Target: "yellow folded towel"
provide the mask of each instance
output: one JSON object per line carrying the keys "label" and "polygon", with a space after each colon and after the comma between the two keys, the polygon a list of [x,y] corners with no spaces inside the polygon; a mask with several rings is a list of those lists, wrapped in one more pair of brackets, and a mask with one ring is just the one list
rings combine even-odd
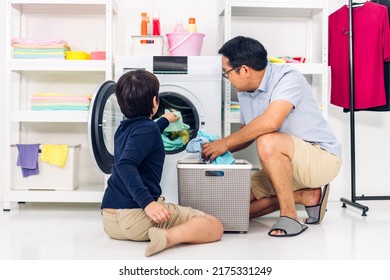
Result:
{"label": "yellow folded towel", "polygon": [[286,63],[286,61],[282,59],[275,57],[269,56],[268,59],[270,62],[277,63]]}
{"label": "yellow folded towel", "polygon": [[44,162],[64,168],[66,164],[66,162],[68,151],[69,146],[68,145],[56,144],[44,144],[42,145],[41,146],[41,160]]}

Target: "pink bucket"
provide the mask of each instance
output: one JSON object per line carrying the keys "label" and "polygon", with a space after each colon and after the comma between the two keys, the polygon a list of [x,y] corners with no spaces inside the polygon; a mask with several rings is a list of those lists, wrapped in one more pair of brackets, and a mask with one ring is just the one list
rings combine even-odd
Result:
{"label": "pink bucket", "polygon": [[167,33],[168,42],[169,50],[171,56],[199,56],[201,52],[202,45],[205,34],[201,33],[176,32],[174,33]]}

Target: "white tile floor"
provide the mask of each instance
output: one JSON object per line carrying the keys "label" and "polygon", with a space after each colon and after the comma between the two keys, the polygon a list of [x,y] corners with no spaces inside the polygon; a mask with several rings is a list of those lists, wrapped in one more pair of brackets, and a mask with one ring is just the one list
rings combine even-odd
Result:
{"label": "white tile floor", "polygon": [[[326,217],[321,225],[313,225],[305,232],[297,237],[287,238],[274,238],[267,235],[268,230],[276,220],[276,214],[250,221],[250,227],[248,233],[241,234],[233,233],[225,233],[221,241],[209,244],[193,245],[180,245],[149,258],[143,257],[147,242],[116,241],[108,238],[103,231],[99,206],[95,204],[65,204],[43,203],[12,204],[10,212],[0,212],[0,260],[141,260],[145,259],[162,260],[202,260],[206,259],[215,260],[390,260],[390,201],[375,201],[359,202],[370,207],[366,217],[361,217],[361,211],[353,207],[341,208],[341,201],[328,202],[328,209]],[[304,212],[299,211],[299,215],[303,218]]]}

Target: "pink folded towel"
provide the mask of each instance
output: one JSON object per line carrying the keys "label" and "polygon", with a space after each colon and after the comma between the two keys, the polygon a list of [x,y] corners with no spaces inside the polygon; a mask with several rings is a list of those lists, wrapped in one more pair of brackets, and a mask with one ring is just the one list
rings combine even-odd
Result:
{"label": "pink folded towel", "polygon": [[38,45],[49,45],[66,44],[67,46],[67,42],[61,39],[40,39],[22,38],[14,38],[11,40],[11,44],[19,44]]}

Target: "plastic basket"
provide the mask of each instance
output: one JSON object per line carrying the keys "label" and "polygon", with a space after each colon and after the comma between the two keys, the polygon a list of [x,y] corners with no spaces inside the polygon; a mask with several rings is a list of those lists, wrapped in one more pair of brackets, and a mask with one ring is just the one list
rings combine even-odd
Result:
{"label": "plastic basket", "polygon": [[205,34],[201,33],[176,32],[174,33],[167,33],[166,35],[168,39],[169,52],[171,56],[199,56],[201,52],[203,41]]}

